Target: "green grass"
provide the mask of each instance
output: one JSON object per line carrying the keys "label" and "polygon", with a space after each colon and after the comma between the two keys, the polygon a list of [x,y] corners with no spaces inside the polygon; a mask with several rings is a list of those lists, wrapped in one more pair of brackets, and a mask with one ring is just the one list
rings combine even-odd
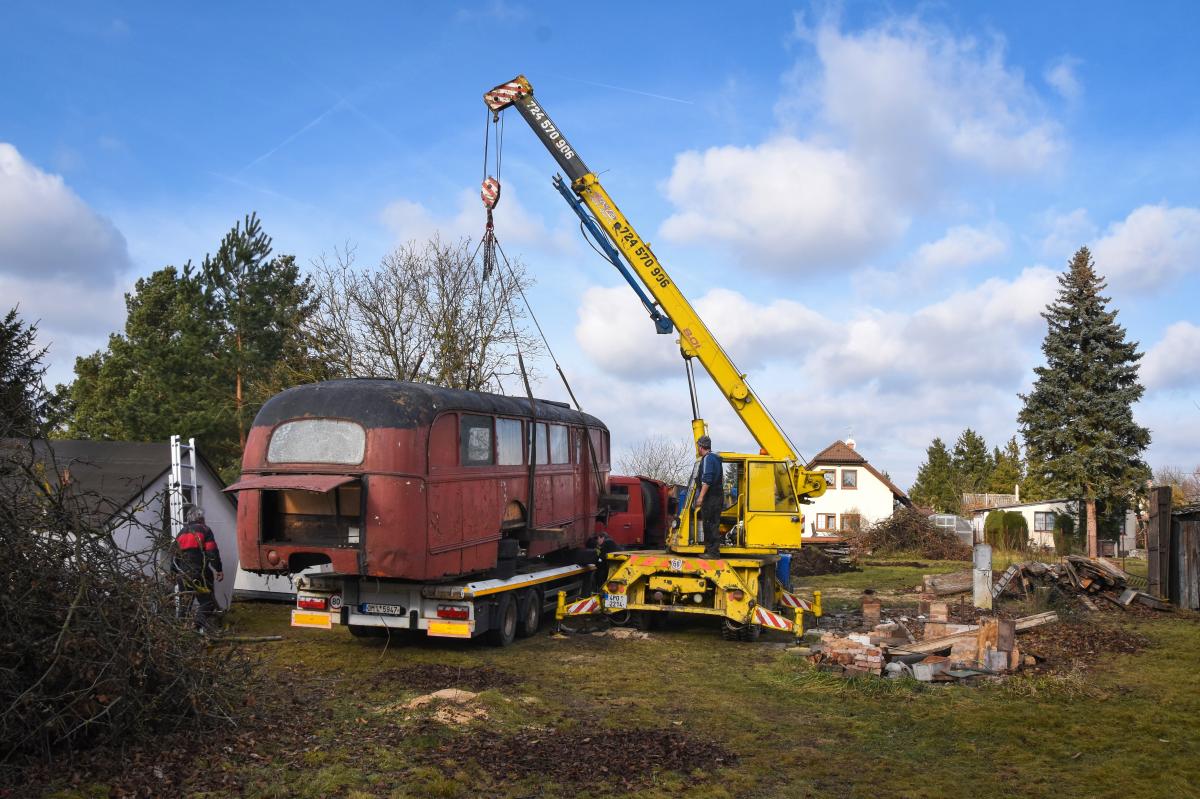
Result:
{"label": "green grass", "polygon": [[[231,620],[239,634],[283,634],[284,642],[258,645],[266,672],[316,689],[313,702],[300,709],[313,737],[306,741],[261,739],[264,759],[252,761],[232,756],[218,766],[242,777],[246,797],[519,797],[548,796],[728,799],[735,797],[1066,797],[1185,797],[1200,783],[1200,693],[1196,690],[1195,667],[1200,661],[1200,625],[1195,614],[1165,614],[1156,618],[1103,617],[1113,624],[1128,624],[1154,645],[1137,655],[1112,656],[1083,674],[1014,678],[992,686],[935,685],[864,678],[849,680],[816,671],[775,637],[757,645],[723,643],[712,624],[681,623],[644,641],[591,636],[555,640],[546,633],[501,650],[466,642],[421,641],[389,647],[353,639],[342,629],[325,632],[289,628],[287,607],[248,604],[237,606]],[[453,746],[460,732],[425,720],[420,713],[374,713],[417,692],[371,683],[373,675],[418,663],[497,667],[522,678],[514,687],[484,692],[479,699],[490,715],[479,727],[501,735],[529,729],[674,728],[718,740],[741,758],[736,768],[660,774],[632,790],[600,775],[591,784],[562,789],[551,772],[542,779],[510,781],[497,777],[494,763],[479,763]],[[886,566],[804,580],[833,594],[910,589],[927,573],[962,569],[964,563],[927,563],[929,568]],[[105,795],[102,786],[73,790],[57,785],[63,797]],[[441,746],[453,753],[443,760],[428,760]]]}

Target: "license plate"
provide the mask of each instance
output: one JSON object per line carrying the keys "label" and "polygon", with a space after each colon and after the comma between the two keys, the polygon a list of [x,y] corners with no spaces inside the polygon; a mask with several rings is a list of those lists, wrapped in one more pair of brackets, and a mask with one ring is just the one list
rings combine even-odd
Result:
{"label": "license plate", "polygon": [[604,594],[604,607],[618,609],[623,609],[627,607],[627,595],[623,594]]}
{"label": "license plate", "polygon": [[373,603],[362,603],[360,606],[360,613],[369,614],[399,616],[405,615],[407,611],[405,607],[397,605]]}

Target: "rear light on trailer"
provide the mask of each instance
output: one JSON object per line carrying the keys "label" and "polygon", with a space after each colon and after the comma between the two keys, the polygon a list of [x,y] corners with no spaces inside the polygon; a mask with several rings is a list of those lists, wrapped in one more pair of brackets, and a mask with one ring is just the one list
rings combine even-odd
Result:
{"label": "rear light on trailer", "polygon": [[296,599],[298,608],[306,610],[326,610],[327,606],[327,599],[324,597],[300,596]]}
{"label": "rear light on trailer", "polygon": [[616,594],[623,593],[625,588],[624,584],[616,581],[610,581],[605,585],[606,591],[610,594]]}
{"label": "rear light on trailer", "polygon": [[439,605],[436,612],[438,618],[458,620],[468,620],[470,611],[468,607],[448,605]]}

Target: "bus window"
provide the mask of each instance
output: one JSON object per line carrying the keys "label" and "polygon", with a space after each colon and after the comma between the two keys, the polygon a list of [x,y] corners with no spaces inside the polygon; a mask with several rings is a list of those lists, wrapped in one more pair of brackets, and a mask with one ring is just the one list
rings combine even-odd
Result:
{"label": "bus window", "polygon": [[460,464],[466,466],[492,465],[493,461],[493,421],[491,417],[468,415],[461,416],[460,429]]}
{"label": "bus window", "polygon": [[497,465],[520,465],[524,462],[522,438],[522,421],[515,419],[497,418],[496,423],[497,455]]}
{"label": "bus window", "polygon": [[550,462],[556,464],[562,464],[569,463],[569,455],[568,432],[564,425],[549,425]]}
{"label": "bus window", "polygon": [[531,434],[536,430],[536,439],[532,442],[534,451],[536,456],[534,462],[537,464],[548,464],[548,439],[547,424],[542,422],[537,422],[531,429]]}

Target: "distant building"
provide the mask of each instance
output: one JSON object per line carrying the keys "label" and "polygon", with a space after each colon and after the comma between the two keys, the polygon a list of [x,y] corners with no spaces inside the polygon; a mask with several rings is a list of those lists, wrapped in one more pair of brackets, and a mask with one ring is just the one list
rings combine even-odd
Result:
{"label": "distant building", "polygon": [[[171,468],[171,453],[169,443],[77,440],[35,441],[35,459],[45,471],[49,481],[67,488],[80,498],[95,524],[110,528],[115,543],[130,553],[140,553],[151,549],[153,535],[169,536],[169,519],[167,494]],[[222,491],[226,486],[200,452],[198,457],[196,482],[199,487],[199,499],[222,556],[225,578],[214,586],[220,606],[227,608],[233,595],[286,599],[295,594],[290,581],[282,577],[265,577],[242,571],[239,566],[236,533],[236,500]],[[5,447],[25,446],[19,442],[5,441]],[[157,564],[145,563],[148,570]]]}
{"label": "distant building", "polygon": [[[1064,515],[1072,518],[1076,534],[1086,522],[1081,518],[1078,501],[1065,499],[1051,499],[1033,502],[1002,504],[996,506],[978,508],[973,512],[972,521],[977,541],[984,542],[984,528],[987,515],[994,510],[1012,511],[1019,512],[1024,516],[1029,534],[1030,547],[1041,547],[1053,552],[1054,548],[1053,534],[1057,517]],[[1117,555],[1133,551],[1136,546],[1137,515],[1131,510],[1126,513],[1117,541],[1113,542],[1109,550],[1100,554]]]}
{"label": "distant building", "polygon": [[868,526],[890,516],[899,505],[912,506],[908,496],[887,477],[858,452],[853,439],[835,442],[823,450],[810,461],[806,468],[824,473],[827,485],[826,493],[804,507],[806,522],[805,536],[837,535],[856,526]]}

